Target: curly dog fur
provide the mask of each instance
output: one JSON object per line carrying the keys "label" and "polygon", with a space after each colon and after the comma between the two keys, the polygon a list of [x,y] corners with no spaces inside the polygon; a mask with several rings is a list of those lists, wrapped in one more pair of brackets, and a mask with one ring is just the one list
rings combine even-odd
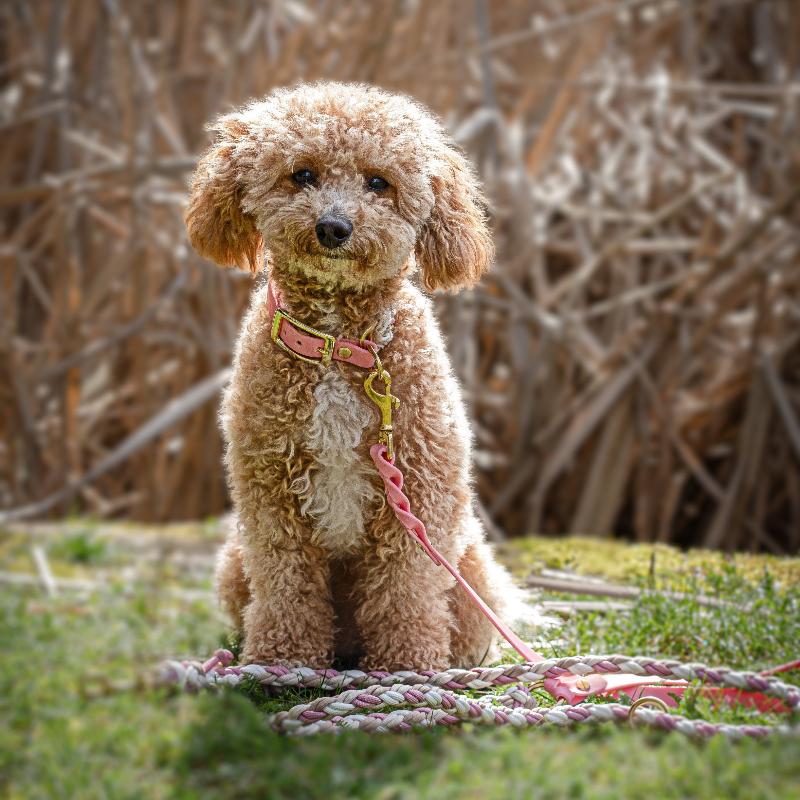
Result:
{"label": "curly dog fur", "polygon": [[[416,514],[426,523],[431,540],[497,612],[504,613],[515,592],[508,576],[494,560],[473,511],[470,481],[470,432],[460,395],[429,300],[410,280],[418,269],[425,288],[455,290],[475,284],[490,264],[493,248],[475,175],[433,116],[410,99],[367,86],[328,83],[281,90],[213,123],[217,139],[201,160],[194,178],[186,220],[191,242],[200,253],[223,265],[265,267],[295,318],[334,335],[357,338],[370,326],[402,403],[395,417],[397,460]],[[334,361],[328,368],[298,360],[271,342],[265,279],[260,282],[243,323],[235,353],[233,378],[223,400],[222,423],[227,442],[226,460],[237,522],[220,554],[216,579],[221,602],[244,633],[243,661],[328,667],[334,658],[369,669],[432,669],[480,663],[493,643],[494,631],[444,572],[415,547],[389,509],[367,450],[376,438],[378,413],[363,392],[364,370]],[[321,244],[314,225],[331,212],[352,222],[352,235],[335,250]],[[294,176],[306,169],[316,177],[302,186]],[[376,175],[388,183],[374,190],[368,180]]]}

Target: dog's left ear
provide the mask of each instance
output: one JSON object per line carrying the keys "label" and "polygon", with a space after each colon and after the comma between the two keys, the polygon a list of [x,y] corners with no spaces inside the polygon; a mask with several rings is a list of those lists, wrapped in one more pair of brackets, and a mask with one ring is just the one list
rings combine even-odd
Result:
{"label": "dog's left ear", "polygon": [[467,160],[454,148],[444,142],[439,145],[438,167],[430,178],[434,199],[434,204],[429,218],[418,236],[415,253],[425,287],[430,290],[442,289],[453,290],[470,287],[477,283],[493,261],[494,249],[484,210],[485,202],[475,174]]}

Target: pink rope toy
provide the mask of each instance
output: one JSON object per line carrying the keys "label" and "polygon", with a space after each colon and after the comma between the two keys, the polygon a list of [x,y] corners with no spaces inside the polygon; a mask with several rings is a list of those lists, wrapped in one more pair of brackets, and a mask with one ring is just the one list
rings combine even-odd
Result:
{"label": "pink rope toy", "polygon": [[[162,666],[159,682],[189,691],[238,686],[245,682],[254,682],[267,690],[311,688],[334,693],[268,716],[268,724],[276,731],[295,736],[355,729],[370,732],[408,731],[414,729],[470,723],[521,728],[603,722],[630,723],[683,734],[698,739],[721,735],[734,739],[800,735],[798,724],[761,725],[713,723],[668,713],[662,701],[644,696],[632,704],[582,702],[541,708],[530,687],[544,689],[547,679],[605,673],[638,674],[699,681],[716,688],[758,692],[796,713],[800,708],[800,689],[764,673],[742,672],[698,664],[623,655],[587,655],[471,669],[450,669],[442,672],[424,671],[374,672],[260,665],[232,666],[234,657],[231,651],[220,649],[207,662],[167,661]],[[458,692],[502,687],[503,692],[475,698]],[[640,707],[644,703],[657,703],[660,709]],[[780,669],[797,668],[795,662]]]}

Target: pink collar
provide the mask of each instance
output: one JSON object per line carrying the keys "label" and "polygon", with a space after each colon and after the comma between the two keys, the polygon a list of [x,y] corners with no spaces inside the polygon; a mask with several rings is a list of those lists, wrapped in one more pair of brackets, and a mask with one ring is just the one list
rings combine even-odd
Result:
{"label": "pink collar", "polygon": [[372,369],[375,365],[375,358],[370,348],[380,348],[379,344],[367,339],[356,340],[348,338],[338,338],[311,327],[291,316],[284,306],[277,286],[270,280],[268,284],[268,315],[272,319],[271,338],[282,349],[292,354],[299,359],[311,363],[320,363],[327,367],[330,363],[331,359],[351,364],[366,369]]}

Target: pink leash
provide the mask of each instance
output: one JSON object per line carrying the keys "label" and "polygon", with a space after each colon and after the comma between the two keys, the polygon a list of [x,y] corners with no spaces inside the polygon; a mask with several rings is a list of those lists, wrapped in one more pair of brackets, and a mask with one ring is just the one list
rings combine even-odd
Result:
{"label": "pink leash", "polygon": [[401,472],[387,456],[387,447],[381,443],[370,447],[370,454],[384,483],[387,500],[394,513],[410,537],[416,542],[435,564],[443,566],[453,577],[472,601],[513,648],[529,663],[537,663],[544,660],[543,656],[535,652],[518,637],[493,611],[470,585],[454,566],[447,561],[428,539],[425,524],[410,512],[410,501],[402,490],[404,480]]}

